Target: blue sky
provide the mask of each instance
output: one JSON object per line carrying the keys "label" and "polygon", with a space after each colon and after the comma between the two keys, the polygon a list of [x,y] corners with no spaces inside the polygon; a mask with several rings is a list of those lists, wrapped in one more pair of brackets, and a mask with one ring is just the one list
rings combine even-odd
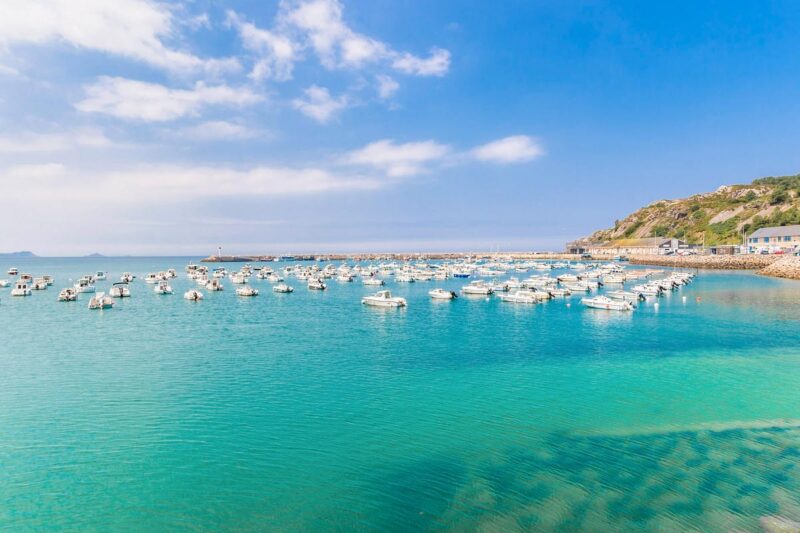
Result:
{"label": "blue sky", "polygon": [[684,196],[759,177],[799,172],[800,6],[797,2],[453,2],[297,0],[152,2],[147,0],[18,0],[0,4],[0,181],[3,185],[0,250],[29,249],[41,254],[207,254],[220,245],[233,254],[301,251],[555,249],[657,199]]}

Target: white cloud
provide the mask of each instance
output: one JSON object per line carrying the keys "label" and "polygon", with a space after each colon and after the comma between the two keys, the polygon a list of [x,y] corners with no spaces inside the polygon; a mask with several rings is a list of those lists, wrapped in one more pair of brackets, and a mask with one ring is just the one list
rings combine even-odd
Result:
{"label": "white cloud", "polygon": [[22,132],[12,136],[0,137],[0,154],[7,153],[13,154],[62,151],[76,148],[107,147],[113,144],[102,131],[90,128],[73,130],[65,133],[44,133]]}
{"label": "white cloud", "polygon": [[[364,175],[335,173],[323,168],[302,168],[258,166],[246,170],[222,166],[160,165],[144,165],[130,169],[110,171],[97,171],[90,169],[67,168],[58,162],[38,165],[19,165],[0,170],[0,176],[26,181],[26,195],[37,199],[38,207],[49,205],[55,207],[68,203],[72,208],[113,199],[115,208],[131,207],[144,208],[157,205],[185,203],[200,199],[213,200],[223,197],[238,197],[302,195],[338,191],[378,189],[386,184],[383,180]],[[80,186],[91,182],[91,187]]]}
{"label": "white cloud", "polygon": [[191,90],[173,89],[157,84],[115,77],[100,77],[97,82],[85,88],[86,98],[74,105],[77,109],[84,112],[101,113],[124,119],[157,122],[170,121],[181,117],[197,115],[202,107],[212,105],[223,105],[239,107],[250,105],[262,101],[263,97],[244,87],[236,88],[225,85],[209,86],[199,81]]}
{"label": "white cloud", "polygon": [[260,134],[260,132],[240,124],[226,121],[206,121],[196,125],[170,131],[170,135],[175,135],[181,138],[203,141],[218,140],[238,140],[254,138]]}
{"label": "white cloud", "polygon": [[257,58],[250,74],[251,78],[257,81],[265,79],[272,79],[278,81],[286,81],[292,78],[293,67],[298,55],[297,45],[288,37],[279,33],[258,28],[254,24],[243,21],[234,11],[228,11],[228,23],[232,25],[237,29],[245,49],[255,54]]}
{"label": "white cloud", "polygon": [[11,67],[6,65],[0,64],[0,76],[15,78],[22,76],[18,69]]}
{"label": "white cloud", "polygon": [[41,164],[28,164],[16,165],[8,168],[3,172],[2,176],[6,178],[11,182],[25,181],[26,188],[33,186],[38,182],[46,182],[52,179],[63,177],[66,173],[65,167],[60,163],[45,163]]}
{"label": "white cloud", "polygon": [[399,83],[389,76],[381,74],[376,76],[377,88],[378,94],[380,98],[385,100],[391,98],[399,88]]}
{"label": "white cloud", "polygon": [[389,62],[393,68],[407,74],[420,76],[443,75],[447,72],[450,62],[450,53],[446,50],[435,48],[431,50],[431,57],[424,59],[407,52],[394,51],[391,46],[381,41],[354,31],[344,21],[342,4],[337,0],[285,0],[281,5],[281,12],[279,16],[279,26],[288,32],[295,30],[300,32],[300,38],[308,44],[315,52],[324,66],[329,69],[346,68],[358,69],[370,64]]}
{"label": "white cloud", "polygon": [[371,143],[360,149],[349,152],[339,159],[344,164],[367,166],[382,170],[392,177],[399,177],[412,175],[424,172],[425,164],[441,160],[450,152],[448,147],[435,141],[431,140],[401,144],[395,144],[393,140],[385,139]]}
{"label": "white cloud", "polygon": [[327,88],[312,85],[304,90],[305,98],[297,98],[292,101],[293,107],[309,117],[321,123],[327,123],[337,114],[348,106],[349,102],[346,94],[334,99]]}
{"label": "white cloud", "polygon": [[544,150],[538,141],[534,138],[524,135],[516,135],[503,138],[477,147],[472,151],[472,155],[478,160],[503,164],[523,162],[532,160],[544,155]]}
{"label": "white cloud", "polygon": [[408,53],[403,53],[395,59],[392,65],[395,69],[405,73],[420,76],[442,76],[447,73],[450,63],[450,52],[446,50],[438,48],[433,48],[429,58],[420,58]]}
{"label": "white cloud", "polygon": [[77,47],[125,57],[173,72],[202,70],[211,74],[240,69],[239,62],[232,58],[214,59],[204,59],[190,53],[174,49],[164,44],[162,39],[174,37],[176,32],[172,14],[165,4],[144,0],[17,0],[0,1],[0,45],[9,46],[19,44],[43,45],[53,43],[64,43]]}

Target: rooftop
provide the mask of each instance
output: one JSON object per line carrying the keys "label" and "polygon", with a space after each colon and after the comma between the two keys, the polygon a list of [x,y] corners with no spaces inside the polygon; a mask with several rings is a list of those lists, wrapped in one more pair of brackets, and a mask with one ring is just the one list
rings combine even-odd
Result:
{"label": "rooftop", "polygon": [[769,227],[759,229],[752,233],[749,237],[754,238],[770,237],[793,236],[800,236],[800,225],[789,225],[785,226]]}

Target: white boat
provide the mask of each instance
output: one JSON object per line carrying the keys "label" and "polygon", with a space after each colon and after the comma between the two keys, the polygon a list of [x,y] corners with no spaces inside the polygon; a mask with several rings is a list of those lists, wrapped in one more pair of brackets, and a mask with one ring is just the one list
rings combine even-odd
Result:
{"label": "white boat", "polygon": [[587,307],[598,309],[622,311],[631,311],[634,309],[634,305],[630,301],[620,300],[613,300],[605,296],[595,296],[597,297],[584,298],[580,301]]}
{"label": "white boat", "polygon": [[398,274],[395,278],[397,282],[401,282],[410,283],[415,282],[415,277],[409,274]]}
{"label": "white boat", "polygon": [[266,280],[271,283],[280,283],[284,281],[284,278],[279,275],[275,273],[270,273],[272,274],[267,275]]}
{"label": "white boat", "polygon": [[258,290],[246,285],[241,287],[237,288],[236,293],[238,296],[249,297],[256,296],[260,293]]}
{"label": "white boat", "polygon": [[124,272],[120,278],[120,281],[124,283],[128,283],[132,282],[135,278],[136,277],[129,272]]}
{"label": "white boat", "polygon": [[353,282],[354,280],[353,276],[349,274],[341,274],[337,276],[336,280],[340,282]]}
{"label": "white boat", "polygon": [[9,286],[10,282],[7,280],[3,279],[1,280],[0,281],[0,288],[4,288]]}
{"label": "white boat", "polygon": [[369,286],[382,286],[385,284],[383,280],[375,277],[370,277],[363,280],[363,284]]}
{"label": "white boat", "polygon": [[127,283],[118,282],[113,284],[113,285],[109,291],[109,295],[114,298],[121,298],[130,297],[131,295],[130,289],[128,288]]}
{"label": "white boat", "polygon": [[48,275],[44,275],[43,274],[42,279],[48,286],[52,286],[54,284],[54,280],[53,276]]}
{"label": "white boat", "polygon": [[237,284],[246,284],[249,279],[247,275],[241,272],[235,272],[230,275],[230,279],[232,283]]}
{"label": "white boat", "polygon": [[437,288],[428,292],[429,296],[434,299],[445,300],[451,300],[457,298],[456,293],[452,291],[448,291],[441,288]]}
{"label": "white boat", "polygon": [[15,267],[11,267],[7,272],[8,275],[11,276],[17,276],[19,273],[18,269]]}
{"label": "white boat", "polygon": [[48,286],[46,281],[42,278],[36,278],[33,283],[32,285],[32,289],[35,290],[46,290]]}
{"label": "white boat", "polygon": [[219,280],[219,278],[212,278],[206,283],[205,288],[210,291],[223,291],[224,289],[223,285]]}
{"label": "white boat", "polygon": [[199,301],[203,299],[203,294],[199,291],[195,289],[191,289],[183,294],[183,298],[187,300],[194,301]]}
{"label": "white boat", "polygon": [[274,285],[272,291],[278,293],[289,293],[293,292],[294,288],[284,283],[280,283],[275,285]]}
{"label": "white boat", "polygon": [[491,295],[494,291],[490,286],[486,285],[484,281],[480,280],[476,280],[467,285],[462,287],[461,291],[465,294],[470,295]]}
{"label": "white boat", "polygon": [[87,277],[82,277],[74,286],[74,287],[78,293],[94,293],[96,289],[94,283]]}
{"label": "white boat", "polygon": [[375,295],[362,297],[362,304],[380,307],[404,307],[408,304],[405,299],[401,297],[392,297],[391,291],[387,290],[377,292]]}
{"label": "white boat", "polygon": [[162,295],[169,295],[173,294],[173,290],[171,286],[165,281],[160,281],[154,289],[154,293]]}
{"label": "white boat", "polygon": [[323,281],[317,278],[313,278],[308,280],[307,287],[311,290],[326,290],[327,286]]}
{"label": "white boat", "polygon": [[155,273],[148,273],[145,278],[145,282],[149,284],[154,284],[158,282],[159,278],[157,274]]}
{"label": "white boat", "polygon": [[624,284],[626,280],[626,276],[619,274],[609,274],[603,276],[602,279],[604,284]]}
{"label": "white boat", "polygon": [[499,295],[500,300],[504,302],[524,304],[535,304],[540,301],[540,297],[534,292],[522,290],[519,290],[512,293]]}
{"label": "white boat", "polygon": [[77,291],[73,288],[65,288],[60,291],[58,297],[58,301],[66,302],[75,301],[77,300],[78,295]]}
{"label": "white boat", "polygon": [[615,291],[607,291],[604,295],[608,297],[615,300],[621,300],[634,302],[637,301],[645,301],[647,298],[645,294],[641,293],[625,291],[621,290]]}
{"label": "white boat", "polygon": [[97,294],[90,299],[88,305],[88,309],[108,309],[112,308],[115,302],[111,297],[107,296],[102,292],[98,292]]}
{"label": "white boat", "polygon": [[106,272],[102,271],[97,271],[93,278],[96,280],[105,280],[107,279]]}
{"label": "white boat", "polygon": [[32,293],[30,286],[25,282],[20,281],[16,282],[14,287],[11,291],[11,296],[30,296]]}

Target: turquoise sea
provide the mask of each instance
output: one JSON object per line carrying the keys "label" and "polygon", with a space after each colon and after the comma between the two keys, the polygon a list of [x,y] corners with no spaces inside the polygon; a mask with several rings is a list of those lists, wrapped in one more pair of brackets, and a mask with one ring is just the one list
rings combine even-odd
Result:
{"label": "turquoise sea", "polygon": [[[463,297],[453,302],[430,301],[426,292],[435,286],[457,289],[465,280],[387,285],[410,302],[407,310],[364,308],[359,298],[375,289],[331,280],[327,292],[313,292],[294,279],[295,294],[273,294],[267,281],[252,280],[262,295],[249,299],[236,296],[230,283],[198,304],[182,300],[182,292],[195,285],[182,274],[188,258],[0,260],[0,279],[9,267],[56,277],[55,286],[26,298],[10,298],[8,288],[0,290],[0,529],[7,531],[598,531],[758,531],[773,516],[800,522],[800,282],[762,278],[749,273],[700,272],[694,283],[629,314],[584,309],[576,297],[528,307]],[[106,269],[115,280],[125,270],[137,274],[132,297],[105,311],[87,311],[85,294],[78,303],[56,303],[57,292],[80,275]],[[148,271],[178,269],[174,296],[158,296],[141,279]]]}

